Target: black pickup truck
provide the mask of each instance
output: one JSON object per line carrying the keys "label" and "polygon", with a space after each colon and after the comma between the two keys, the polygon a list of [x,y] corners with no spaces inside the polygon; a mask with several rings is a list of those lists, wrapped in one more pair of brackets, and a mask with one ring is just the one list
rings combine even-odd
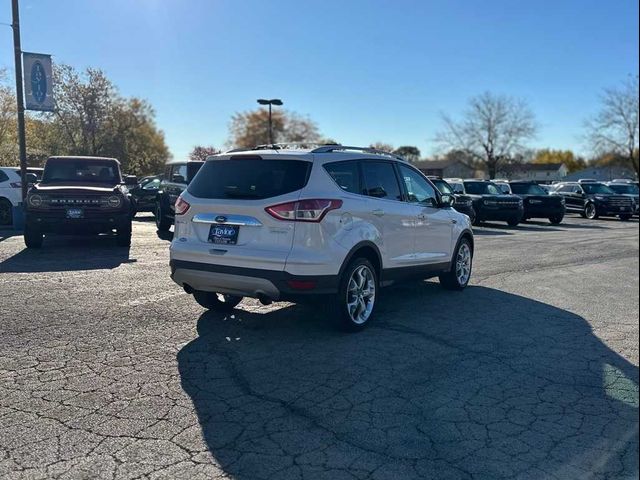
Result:
{"label": "black pickup truck", "polygon": [[94,157],[59,157],[47,159],[41,180],[30,188],[27,196],[24,238],[27,248],[41,248],[45,235],[54,234],[88,234],[115,233],[118,246],[130,246],[132,229],[131,218],[132,207],[127,185],[137,185],[136,177],[128,176],[123,178],[118,160],[112,158]]}

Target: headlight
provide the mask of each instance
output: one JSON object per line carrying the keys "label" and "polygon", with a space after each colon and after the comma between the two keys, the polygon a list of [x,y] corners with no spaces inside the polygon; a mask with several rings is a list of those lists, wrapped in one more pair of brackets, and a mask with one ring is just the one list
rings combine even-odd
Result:
{"label": "headlight", "polygon": [[597,196],[599,195],[595,196],[595,199],[599,201],[606,201],[607,198],[603,196]]}
{"label": "headlight", "polygon": [[566,205],[566,201],[564,197],[562,197],[560,201],[561,205]]}
{"label": "headlight", "polygon": [[112,208],[119,208],[122,204],[122,200],[120,196],[114,195],[108,198],[107,202],[109,207]]}
{"label": "headlight", "polygon": [[33,194],[29,195],[28,200],[29,205],[33,207],[38,208],[42,206],[43,200],[41,196],[37,194]]}

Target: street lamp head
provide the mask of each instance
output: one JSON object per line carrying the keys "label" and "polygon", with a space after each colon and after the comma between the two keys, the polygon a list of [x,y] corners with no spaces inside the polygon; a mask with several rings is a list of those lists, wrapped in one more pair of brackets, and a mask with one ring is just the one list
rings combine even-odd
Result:
{"label": "street lamp head", "polygon": [[273,105],[279,106],[283,105],[283,101],[280,99],[271,99],[270,102]]}
{"label": "street lamp head", "polygon": [[261,105],[266,105],[270,104],[270,101],[265,99],[258,99],[257,102],[258,103]]}

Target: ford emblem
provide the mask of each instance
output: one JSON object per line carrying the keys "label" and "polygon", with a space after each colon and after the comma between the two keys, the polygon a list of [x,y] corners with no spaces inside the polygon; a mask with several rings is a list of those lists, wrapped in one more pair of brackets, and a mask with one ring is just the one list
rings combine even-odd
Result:
{"label": "ford emblem", "polygon": [[219,223],[225,223],[227,221],[227,217],[220,215],[215,218],[215,221]]}

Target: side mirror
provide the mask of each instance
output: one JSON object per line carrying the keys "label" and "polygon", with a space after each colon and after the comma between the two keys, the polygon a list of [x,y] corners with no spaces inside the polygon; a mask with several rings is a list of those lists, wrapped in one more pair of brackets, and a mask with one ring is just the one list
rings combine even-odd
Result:
{"label": "side mirror", "polygon": [[446,194],[442,194],[440,202],[441,202],[441,206],[446,207],[453,207],[455,204],[455,197],[452,195]]}
{"label": "side mirror", "polygon": [[135,186],[138,184],[137,177],[134,175],[125,175],[124,180],[125,185],[131,186]]}
{"label": "side mirror", "polygon": [[31,185],[37,183],[38,179],[36,174],[32,173],[27,173],[26,176],[27,183]]}

